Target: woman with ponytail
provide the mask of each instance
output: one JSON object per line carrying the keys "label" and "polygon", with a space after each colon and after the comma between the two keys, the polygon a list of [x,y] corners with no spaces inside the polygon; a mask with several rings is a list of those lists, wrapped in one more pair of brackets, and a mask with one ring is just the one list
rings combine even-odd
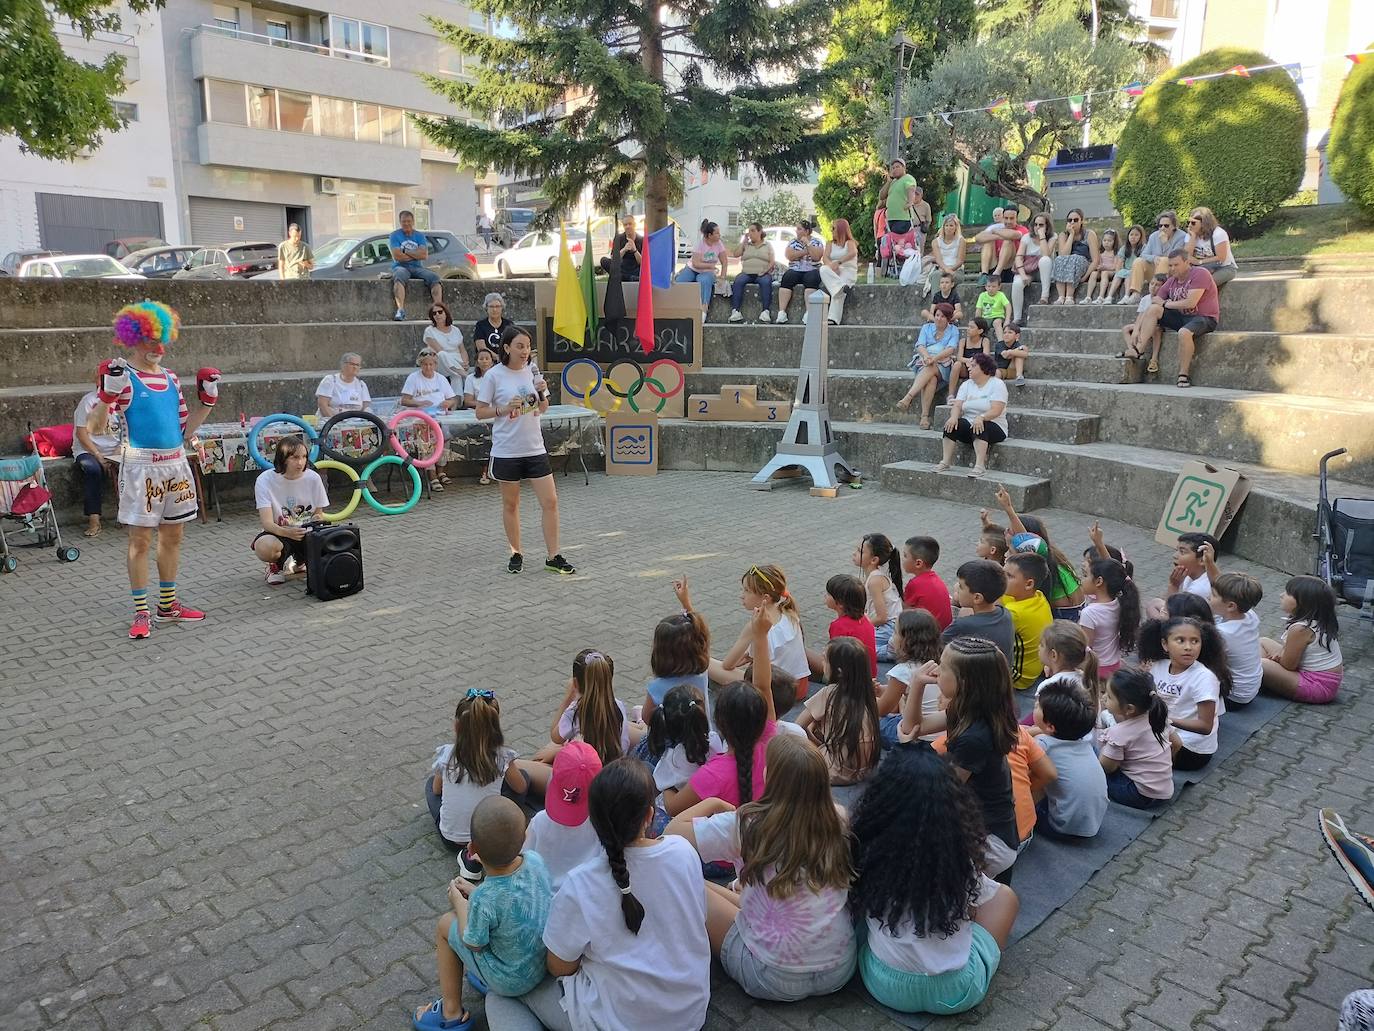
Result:
{"label": "woman with ponytail", "polygon": [[863,537],[853,556],[853,563],[860,568],[867,600],[865,614],[874,626],[878,660],[882,662],[891,662],[895,660],[889,644],[902,608],[903,578],[900,555],[889,539],[881,533],[871,533]]}
{"label": "woman with ponytail", "polygon": [[571,870],[553,900],[543,935],[550,977],[528,994],[514,1000],[488,994],[485,1007],[492,1031],[514,1031],[538,1025],[557,1031],[588,1028],[619,1031],[700,1027],[705,1022],[710,994],[710,944],[706,931],[706,892],[699,858],[689,843],[676,835],[653,840],[646,835],[654,814],[654,782],[644,762],[626,756],[605,766],[592,782],[589,793],[589,816],[605,855]]}
{"label": "woman with ponytail", "polygon": [[1138,669],[1122,669],[1112,676],[1105,694],[1104,707],[1117,720],[1113,726],[1099,733],[1100,762],[1107,775],[1107,793],[1110,800],[1138,809],[1153,808],[1170,799],[1174,790],[1170,744],[1166,736],[1169,723],[1168,703],[1156,692],[1154,678],[1149,672]]}

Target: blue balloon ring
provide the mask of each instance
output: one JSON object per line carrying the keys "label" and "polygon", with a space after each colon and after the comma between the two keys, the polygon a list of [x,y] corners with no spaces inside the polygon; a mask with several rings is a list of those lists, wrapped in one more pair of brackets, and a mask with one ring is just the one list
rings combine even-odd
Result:
{"label": "blue balloon ring", "polygon": [[[566,363],[562,370],[562,388],[567,395],[582,401],[599,390],[603,381],[603,375],[600,365],[594,360],[588,357],[577,357]],[[568,377],[569,370],[579,364],[590,365],[596,374],[596,383],[581,394],[571,387]]]}
{"label": "blue balloon ring", "polygon": [[288,423],[298,428],[310,443],[309,461],[313,464],[319,457],[319,440],[315,429],[301,418],[288,413],[278,413],[263,418],[256,423],[247,438],[247,445],[250,455],[259,467],[263,469],[273,468],[273,463],[264,457],[260,449],[260,440],[263,430],[269,425],[279,423]]}

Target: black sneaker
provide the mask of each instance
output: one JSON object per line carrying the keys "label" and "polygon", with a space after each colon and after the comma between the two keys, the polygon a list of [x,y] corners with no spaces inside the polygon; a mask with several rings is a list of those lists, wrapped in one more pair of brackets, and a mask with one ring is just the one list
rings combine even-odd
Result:
{"label": "black sneaker", "polygon": [[545,569],[551,572],[566,575],[574,574],[576,570],[560,553],[551,557],[546,560]]}
{"label": "black sneaker", "polygon": [[466,847],[459,850],[457,857],[457,866],[460,877],[470,883],[479,884],[484,878],[484,870],[480,861],[469,853]]}
{"label": "black sneaker", "polygon": [[521,572],[523,568],[523,557],[521,553],[517,552],[511,555],[508,564],[508,573],[517,574]]}

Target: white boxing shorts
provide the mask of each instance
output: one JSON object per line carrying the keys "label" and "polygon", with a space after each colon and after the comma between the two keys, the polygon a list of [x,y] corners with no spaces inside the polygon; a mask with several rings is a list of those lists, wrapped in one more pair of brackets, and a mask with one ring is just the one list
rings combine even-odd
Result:
{"label": "white boxing shorts", "polygon": [[164,451],[126,447],[123,452],[119,480],[119,521],[126,525],[152,527],[167,523],[182,523],[192,521],[198,514],[198,499],[193,475],[183,449]]}

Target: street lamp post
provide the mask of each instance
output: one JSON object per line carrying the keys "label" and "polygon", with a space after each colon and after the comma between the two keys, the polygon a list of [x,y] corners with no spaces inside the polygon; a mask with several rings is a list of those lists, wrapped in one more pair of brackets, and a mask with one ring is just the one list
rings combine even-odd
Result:
{"label": "street lamp post", "polygon": [[896,66],[894,79],[893,112],[890,140],[889,163],[900,156],[902,109],[908,74],[916,54],[915,43],[901,29],[891,39],[891,47],[896,58]]}

